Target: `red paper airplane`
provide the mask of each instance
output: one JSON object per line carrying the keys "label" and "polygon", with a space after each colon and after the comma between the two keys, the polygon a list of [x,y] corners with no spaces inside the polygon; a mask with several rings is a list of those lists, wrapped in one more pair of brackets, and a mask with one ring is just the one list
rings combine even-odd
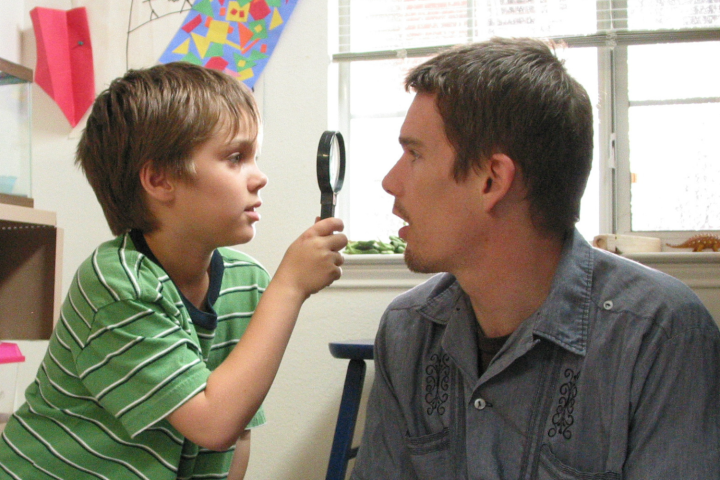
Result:
{"label": "red paper airplane", "polygon": [[37,63],[35,71],[35,82],[57,103],[72,126],[76,126],[95,99],[95,91],[93,58],[86,9],[82,7],[66,11],[37,7],[30,12],[35,32],[37,48]]}

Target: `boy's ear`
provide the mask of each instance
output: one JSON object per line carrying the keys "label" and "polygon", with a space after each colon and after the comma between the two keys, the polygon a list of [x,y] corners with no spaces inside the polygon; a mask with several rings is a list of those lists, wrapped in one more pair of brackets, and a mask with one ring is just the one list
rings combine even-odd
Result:
{"label": "boy's ear", "polygon": [[480,186],[482,190],[483,202],[486,211],[490,211],[494,208],[504,199],[508,198],[518,186],[516,180],[518,173],[515,163],[510,157],[504,154],[493,154],[487,161],[481,174],[482,182]]}
{"label": "boy's ear", "polygon": [[149,197],[161,202],[166,202],[172,200],[174,193],[174,183],[166,172],[155,168],[152,162],[147,162],[142,166],[140,173],[140,181],[143,188]]}

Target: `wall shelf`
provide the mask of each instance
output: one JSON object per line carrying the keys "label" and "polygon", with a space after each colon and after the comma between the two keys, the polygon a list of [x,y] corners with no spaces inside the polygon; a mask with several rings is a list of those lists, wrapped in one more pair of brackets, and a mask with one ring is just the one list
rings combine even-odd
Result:
{"label": "wall shelf", "polygon": [[55,213],[21,206],[0,204],[0,340],[40,340],[49,338],[59,313],[61,293],[62,239],[62,230],[57,228]]}

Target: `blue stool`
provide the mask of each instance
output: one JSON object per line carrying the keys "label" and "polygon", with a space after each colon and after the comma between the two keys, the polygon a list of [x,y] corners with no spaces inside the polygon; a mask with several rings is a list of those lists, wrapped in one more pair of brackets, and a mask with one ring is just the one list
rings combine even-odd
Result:
{"label": "blue stool", "polygon": [[339,342],[333,342],[328,345],[333,357],[350,360],[348,365],[340,407],[327,471],[326,480],[345,480],[348,462],[357,455],[358,447],[353,448],[352,443],[363,387],[366,368],[365,360],[373,360],[373,339]]}

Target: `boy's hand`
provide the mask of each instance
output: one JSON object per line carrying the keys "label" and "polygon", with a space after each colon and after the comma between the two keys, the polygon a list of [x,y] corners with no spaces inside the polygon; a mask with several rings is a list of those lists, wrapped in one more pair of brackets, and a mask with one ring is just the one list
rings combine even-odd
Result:
{"label": "boy's hand", "polygon": [[294,290],[305,298],[315,293],[329,285],[334,281],[340,278],[342,272],[341,267],[344,260],[340,252],[347,244],[349,239],[343,234],[333,232],[340,232],[345,228],[341,219],[333,217],[318,221],[298,238],[288,249],[274,277],[272,282],[280,283]]}

